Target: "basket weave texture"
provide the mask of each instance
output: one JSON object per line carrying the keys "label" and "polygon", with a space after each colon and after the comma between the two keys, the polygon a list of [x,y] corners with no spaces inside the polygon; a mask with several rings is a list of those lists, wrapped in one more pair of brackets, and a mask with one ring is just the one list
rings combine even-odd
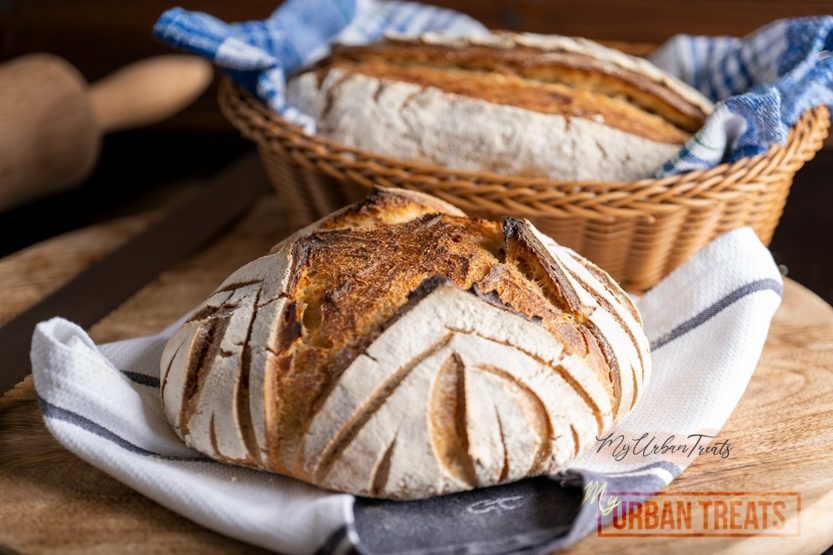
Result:
{"label": "basket weave texture", "polygon": [[293,226],[301,227],[345,205],[363,198],[374,184],[389,187],[400,187],[429,193],[461,208],[470,215],[498,219],[508,215],[525,218],[563,245],[571,247],[606,270],[627,289],[638,293],[647,290],[717,235],[742,226],[751,226],[763,242],[768,245],[780,218],[796,171],[820,149],[829,127],[828,109],[822,106],[806,111],[791,131],[786,144],[773,147],[763,154],[712,168],[663,178],[624,182],[571,181],[503,176],[491,173],[463,171],[400,160],[340,145],[323,137],[307,135],[226,78],[220,85],[220,105],[227,118],[247,137],[257,145],[271,183],[287,205]]}

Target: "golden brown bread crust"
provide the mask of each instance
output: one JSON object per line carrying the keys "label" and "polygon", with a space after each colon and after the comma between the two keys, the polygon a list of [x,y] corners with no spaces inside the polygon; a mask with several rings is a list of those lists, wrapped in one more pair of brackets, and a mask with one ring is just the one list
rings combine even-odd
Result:
{"label": "golden brown bread crust", "polygon": [[505,48],[478,45],[456,46],[408,41],[387,40],[381,43],[362,46],[337,46],[330,57],[317,67],[319,72],[335,67],[380,78],[410,82],[499,104],[509,105],[543,113],[582,117],[588,119],[603,118],[605,124],[652,140],[680,144],[692,133],[701,127],[707,114],[702,109],[670,89],[640,73],[600,61],[591,56],[573,52],[553,50],[546,51],[521,45]]}
{"label": "golden brown bread crust", "polygon": [[[405,191],[377,188],[365,199],[284,240],[270,255],[241,269],[225,282],[169,343],[162,361],[162,395],[167,413],[186,442],[224,461],[277,471],[308,482],[362,494],[408,498],[451,489],[404,489],[387,479],[393,443],[375,468],[371,487],[343,480],[344,458],[388,394],[381,383],[372,391],[379,402],[364,402],[322,450],[314,446],[321,436],[311,427],[346,413],[323,408],[345,388],[343,376],[353,372],[348,381],[361,390],[361,370],[355,370],[358,358],[367,360],[377,339],[422,306],[425,299],[449,283],[460,294],[488,302],[490,310],[508,315],[559,347],[559,356],[539,355],[517,333],[504,343],[499,337],[503,321],[480,338],[520,352],[567,385],[587,414],[580,433],[574,423],[551,420],[552,406],[543,406],[549,392],[534,392],[490,358],[476,368],[502,382],[526,416],[504,424],[528,428],[537,440],[525,476],[553,471],[557,436],[569,435],[572,457],[589,441],[587,422],[596,434],[630,410],[644,377],[623,383],[622,373],[633,374],[633,359],[620,369],[622,344],[642,354],[646,340],[598,329],[598,310],[626,333],[640,321],[634,305],[604,273],[579,257],[558,261],[529,224],[508,217],[501,223],[472,218],[437,199]],[[471,434],[469,387],[463,380],[475,370],[454,352],[439,368],[423,419],[430,420],[434,455],[459,483],[454,488],[488,485],[523,475],[506,460],[503,471],[487,480],[468,447]],[[229,428],[214,405],[226,396],[234,397],[233,427]],[[244,447],[232,457],[229,439],[238,434]],[[407,365],[391,371],[401,382],[408,374]],[[446,342],[456,333],[477,335],[471,329],[447,330]],[[232,389],[225,389],[230,374],[240,376]],[[233,320],[250,309],[248,324]],[[416,337],[431,335],[427,329],[414,329]],[[586,279],[599,280],[595,285],[577,287]],[[427,354],[444,345],[427,344]],[[184,369],[185,379],[172,377]],[[171,391],[182,386],[181,398]]]}
{"label": "golden brown bread crust", "polygon": [[323,224],[320,229],[293,243],[293,264],[287,296],[291,301],[284,327],[293,331],[280,337],[276,346],[279,401],[273,444],[281,447],[271,460],[283,471],[304,479],[286,460],[292,459],[311,417],[325,399],[339,376],[396,318],[425,280],[434,276],[444,276],[462,289],[470,289],[546,327],[564,346],[567,353],[587,356],[609,387],[610,393],[618,405],[619,385],[617,373],[610,368],[606,343],[578,310],[579,303],[567,282],[555,276],[555,268],[540,266],[546,254],[530,246],[536,243],[512,218],[502,223],[444,213],[378,188],[368,198]]}

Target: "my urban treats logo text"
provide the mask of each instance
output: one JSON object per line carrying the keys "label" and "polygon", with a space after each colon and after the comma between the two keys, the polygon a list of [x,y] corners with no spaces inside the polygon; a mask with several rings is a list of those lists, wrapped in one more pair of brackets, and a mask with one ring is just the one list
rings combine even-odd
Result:
{"label": "my urban treats logo text", "polygon": [[686,459],[692,459],[705,455],[726,459],[730,457],[733,445],[728,439],[718,440],[716,435],[711,435],[704,433],[698,433],[681,436],[674,434],[644,433],[640,435],[629,435],[611,433],[604,437],[597,437],[596,453],[608,453],[617,462],[635,461],[658,458],[671,461]]}
{"label": "my urban treats logo text", "polygon": [[800,494],[796,492],[661,492],[645,500],[645,493],[631,492],[610,492],[602,482],[590,482],[585,487],[584,503],[594,503],[598,509],[598,535],[603,537],[688,536],[730,536],[734,537],[753,536],[798,536],[800,532]]}

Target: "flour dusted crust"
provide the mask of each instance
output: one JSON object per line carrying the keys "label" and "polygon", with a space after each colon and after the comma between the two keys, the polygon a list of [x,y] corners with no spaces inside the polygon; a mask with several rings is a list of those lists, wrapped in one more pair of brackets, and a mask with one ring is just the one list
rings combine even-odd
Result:
{"label": "flour dusted crust", "polygon": [[369,197],[302,230],[277,245],[270,254],[245,265],[229,277],[166,344],[161,363],[161,395],[167,418],[188,445],[218,460],[281,473],[330,489],[374,497],[414,499],[503,483],[560,470],[634,406],[650,372],[650,356],[638,312],[626,294],[602,270],[538,232],[529,222],[507,218],[502,224],[468,217],[446,203],[419,193],[377,188]]}
{"label": "flour dusted crust", "polygon": [[289,86],[289,101],[318,120],[318,132],[340,143],[371,152],[422,163],[434,163],[461,170],[486,171],[504,175],[582,180],[598,179],[611,181],[632,180],[647,176],[679,150],[679,145],[662,143],[635,136],[605,125],[600,117],[598,121],[531,112],[521,108],[497,104],[403,82],[385,82],[359,74],[347,75],[341,69],[332,69],[319,87],[314,74],[305,74],[295,79]]}
{"label": "flour dusted crust", "polygon": [[353,147],[398,158],[467,170],[496,172],[500,174],[580,180],[632,180],[648,176],[675,153],[711,110],[710,102],[690,88],[646,62],[586,40],[537,35],[500,33],[477,38],[451,39],[429,34],[415,40],[390,40],[376,45],[339,47],[325,63],[290,80],[287,91],[288,101],[318,120],[318,133]]}

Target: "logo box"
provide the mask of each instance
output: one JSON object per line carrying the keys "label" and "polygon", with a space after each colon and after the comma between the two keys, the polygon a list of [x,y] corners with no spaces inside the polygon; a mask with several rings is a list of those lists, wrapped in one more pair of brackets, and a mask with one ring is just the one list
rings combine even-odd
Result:
{"label": "logo box", "polygon": [[793,492],[661,492],[648,499],[644,499],[645,494],[636,492],[611,492],[607,494],[612,511],[609,515],[613,518],[606,526],[602,525],[603,516],[601,510],[598,515],[598,535],[602,537],[669,537],[700,536],[733,537],[758,536],[798,536],[800,532],[800,493]]}

